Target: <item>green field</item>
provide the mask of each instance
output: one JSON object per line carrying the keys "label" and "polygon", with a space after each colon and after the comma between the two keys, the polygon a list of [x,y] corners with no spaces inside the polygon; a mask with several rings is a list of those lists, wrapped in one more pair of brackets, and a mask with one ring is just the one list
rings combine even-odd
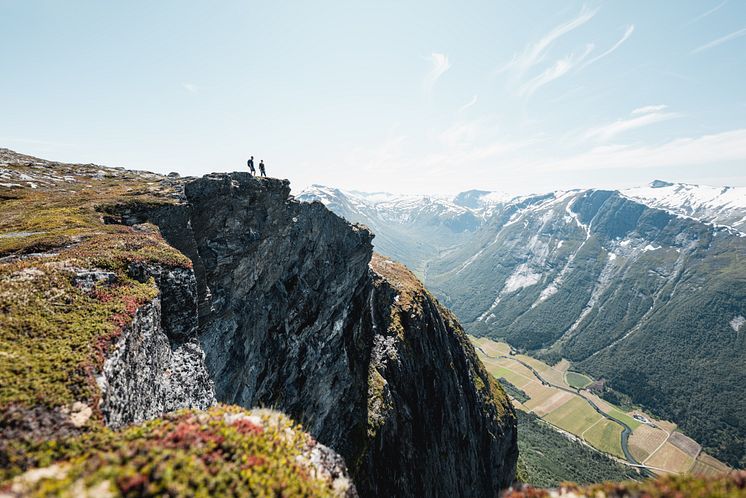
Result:
{"label": "green field", "polygon": [[609,420],[603,420],[589,429],[584,433],[583,438],[593,446],[598,449],[607,453],[611,454],[620,458],[624,458],[620,440],[622,429],[618,424]]}
{"label": "green field", "polygon": [[611,411],[606,412],[613,417],[627,424],[633,431],[642,424],[638,421],[615,407],[612,407]]}
{"label": "green field", "polygon": [[602,418],[588,403],[587,401],[579,397],[574,397],[572,399],[561,406],[544,417],[545,420],[571,433],[578,435],[597,421]]}
{"label": "green field", "polygon": [[612,480],[617,481],[632,479],[639,479],[639,475],[633,469],[617,463],[608,457],[562,435],[535,416],[518,410],[517,414],[518,422],[518,445],[519,449],[518,478],[523,482],[537,486],[555,487],[564,481],[572,481],[578,483],[592,483]]}
{"label": "green field", "polygon": [[[523,355],[502,359],[491,358],[478,351],[488,371],[507,385],[506,389],[513,398],[521,402],[520,408],[534,417],[538,415],[549,424],[583,439],[588,445],[611,456],[624,458],[621,443],[622,427],[616,422],[606,419],[591,406],[589,399],[594,402],[611,417],[629,426],[638,437],[637,445],[630,443],[630,449],[639,448],[640,438],[647,438],[645,430],[653,430],[665,434],[667,428],[650,429],[607,399],[599,399],[588,393],[571,393],[562,386],[568,385],[579,389],[591,382],[591,378],[583,374],[552,367],[539,360]],[[545,452],[546,448],[542,443],[543,449],[525,448],[521,451],[531,451],[535,454],[526,454],[521,462],[523,469],[538,482],[550,482],[543,480],[562,475],[572,475],[576,471],[583,475],[583,469],[574,466],[559,468],[553,473],[544,474],[536,463],[541,461],[543,466],[551,459],[550,454]],[[665,453],[668,446],[674,449],[670,443],[654,453],[665,452],[656,459],[656,466],[672,472],[682,472],[688,462],[666,457],[669,453],[678,458],[680,451]],[[481,346],[486,349],[502,351],[510,348],[506,344],[480,338]],[[517,360],[523,360],[537,370],[546,383],[540,382],[531,371]],[[532,424],[532,431],[545,433]],[[639,459],[649,456],[647,452]],[[519,431],[519,446],[521,436]],[[654,444],[651,450],[658,446]],[[726,468],[723,464],[712,458]]]}
{"label": "green field", "polygon": [[592,379],[585,375],[575,372],[568,371],[565,375],[566,381],[571,387],[580,389],[584,388],[592,383]]}

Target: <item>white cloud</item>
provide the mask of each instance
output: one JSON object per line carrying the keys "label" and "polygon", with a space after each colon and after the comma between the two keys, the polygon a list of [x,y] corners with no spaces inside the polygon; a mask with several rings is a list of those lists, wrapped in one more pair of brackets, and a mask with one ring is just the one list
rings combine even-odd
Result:
{"label": "white cloud", "polygon": [[432,65],[431,69],[425,77],[423,82],[423,86],[426,92],[430,93],[438,80],[451,66],[447,55],[440,53],[432,53],[429,59]]}
{"label": "white cloud", "polygon": [[461,113],[463,112],[477,103],[478,97],[477,95],[474,95],[471,100],[459,108],[458,112]]}
{"label": "white cloud", "polygon": [[588,22],[596,14],[597,9],[590,10],[585,5],[577,16],[568,22],[558,25],[535,43],[529,45],[525,48],[523,53],[514,55],[512,60],[498,71],[499,72],[509,69],[515,69],[520,73],[522,73],[540,62],[544,57],[547,50],[557,39]]}
{"label": "white cloud", "polygon": [[523,84],[518,90],[518,94],[522,96],[529,96],[536,92],[541,87],[561,77],[566,74],[585,59],[594,48],[593,44],[587,44],[584,52],[579,55],[571,54],[557,61],[543,72]]}
{"label": "white cloud", "polygon": [[199,90],[198,86],[192,83],[187,82],[183,82],[185,83],[182,83],[182,87],[187,91],[192,94],[198,94]]}
{"label": "white cloud", "polygon": [[631,35],[635,29],[634,25],[629,25],[620,40],[619,40],[609,49],[595,57],[591,58],[591,59],[584,63],[582,67],[588,66],[609,55],[621,46]]}
{"label": "white cloud", "polygon": [[687,137],[675,139],[660,145],[642,146],[608,145],[596,147],[586,152],[548,163],[544,163],[542,170],[562,171],[622,168],[649,168],[694,165],[708,165],[732,161],[746,161],[746,129],[737,129],[729,131],[696,137]]}
{"label": "white cloud", "polygon": [[664,110],[669,106],[662,104],[657,105],[653,105],[645,106],[638,108],[634,109],[631,113],[632,115],[645,114]]}
{"label": "white cloud", "polygon": [[692,50],[689,54],[696,54],[715,47],[732,40],[746,35],[746,27],[739,30],[724,36],[716,39],[710,42],[700,46]]}
{"label": "white cloud", "polygon": [[632,111],[630,118],[618,120],[612,123],[591,129],[585,134],[585,138],[606,141],[624,132],[656,123],[676,118],[682,115],[674,112],[664,112],[667,106],[663,105],[652,105],[638,108]]}
{"label": "white cloud", "polygon": [[681,27],[686,27],[693,24],[717,11],[724,6],[728,2],[725,0],[713,8],[696,17],[685,24]]}

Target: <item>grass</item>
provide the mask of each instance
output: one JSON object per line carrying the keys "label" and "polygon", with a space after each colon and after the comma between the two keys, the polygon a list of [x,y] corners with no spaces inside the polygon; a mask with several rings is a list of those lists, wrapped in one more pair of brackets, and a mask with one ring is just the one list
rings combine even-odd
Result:
{"label": "grass", "polygon": [[[41,404],[51,407],[67,405],[77,400],[94,405],[98,390],[93,377],[96,370],[100,369],[106,350],[132,318],[137,308],[157,295],[158,291],[153,282],[140,283],[128,277],[127,267],[133,262],[149,262],[171,267],[191,267],[191,262],[162,239],[156,227],[144,226],[137,230],[129,227],[104,223],[98,207],[120,203],[168,204],[173,202],[173,188],[150,177],[133,172],[111,171],[85,165],[64,165],[41,168],[20,164],[9,166],[18,172],[39,178],[53,176],[66,179],[39,183],[39,188],[3,189],[0,208],[0,245],[0,256],[8,257],[0,266],[0,354],[4,359],[0,364],[0,412],[9,405],[35,406]],[[108,271],[114,278],[88,291],[76,286],[74,276],[82,269]]]}
{"label": "grass", "polygon": [[579,373],[569,371],[565,373],[565,379],[568,385],[574,388],[578,389],[582,389],[590,385],[593,381],[590,377]]}
{"label": "grass", "polygon": [[519,468],[524,472],[519,476],[522,482],[537,486],[557,487],[563,482],[571,481],[580,484],[596,483],[611,480],[618,481],[638,478],[638,474],[631,468],[618,463],[606,456],[562,435],[534,415],[518,412],[518,423]]}
{"label": "grass", "polygon": [[561,428],[574,434],[579,435],[602,417],[584,400],[579,397],[574,397],[544,417],[544,419]]}
{"label": "grass", "polygon": [[622,428],[618,424],[608,420],[603,420],[596,424],[584,433],[583,438],[593,446],[598,449],[604,452],[618,457],[623,459],[624,455],[621,446],[621,438]]}
{"label": "grass", "polygon": [[665,498],[678,497],[701,498],[743,498],[746,494],[746,472],[740,471],[728,476],[709,479],[691,475],[677,476],[668,476],[641,481],[609,482],[590,485],[585,487],[570,483],[563,483],[560,495],[553,490],[530,488],[508,491],[503,498],[548,498],[552,496],[623,498]]}
{"label": "grass", "polygon": [[642,423],[615,407],[611,407],[613,408],[606,413],[621,421],[628,425],[633,431],[642,425]]}

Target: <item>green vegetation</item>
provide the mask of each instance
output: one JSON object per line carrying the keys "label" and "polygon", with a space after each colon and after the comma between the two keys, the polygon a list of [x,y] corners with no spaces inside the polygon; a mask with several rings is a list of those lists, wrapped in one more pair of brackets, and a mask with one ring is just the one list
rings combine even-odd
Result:
{"label": "green vegetation", "polygon": [[[703,445],[704,450],[736,467],[746,467],[746,397],[742,395],[746,379],[746,325],[737,332],[729,323],[738,316],[746,316],[746,240],[720,229],[643,206],[611,192],[585,191],[561,203],[524,212],[519,222],[504,226],[513,212],[507,206],[497,213],[469,240],[428,266],[427,284],[450,305],[473,335],[505,340],[516,348],[551,362],[566,357],[577,369],[596,379],[605,379],[610,388],[629,397],[630,402],[659,418],[671,420]],[[502,295],[498,304],[491,309],[496,296],[522,264],[541,279],[535,284]],[[563,268],[567,268],[555,293],[540,301],[541,292],[557,279]],[[590,235],[564,212],[569,207],[584,225],[592,221]],[[576,324],[592,296],[594,305]],[[621,398],[606,398],[626,408]],[[477,321],[489,308],[491,313]]]}
{"label": "green vegetation", "polygon": [[587,401],[579,397],[575,396],[555,410],[543,418],[557,426],[574,434],[581,435],[583,431],[602,417],[589,405]]}
{"label": "green vegetation", "polygon": [[617,408],[613,406],[607,413],[617,419],[626,424],[633,430],[640,426],[641,422],[628,415]]}
{"label": "green vegetation", "polygon": [[[16,477],[12,482],[14,489],[29,497],[128,496],[168,496],[172,497],[245,496],[267,497],[282,496],[342,496],[350,483],[344,479],[334,481],[312,462],[311,452],[317,443],[284,415],[266,410],[249,411],[239,408],[220,405],[205,412],[182,411],[117,432],[105,430],[39,448],[38,464],[47,466],[44,471],[36,471]],[[65,461],[48,467],[62,457]]]}
{"label": "green vegetation", "polygon": [[519,468],[523,473],[521,481],[536,486],[557,486],[563,482],[570,481],[582,484],[595,483],[610,480],[615,481],[640,478],[634,469],[618,463],[604,455],[587,447],[581,443],[569,439],[552,428],[533,415],[518,411]]}
{"label": "green vegetation", "polygon": [[728,476],[723,476],[715,478],[706,478],[699,476],[686,475],[680,476],[669,476],[641,481],[607,482],[583,487],[572,483],[565,483],[558,493],[550,494],[550,490],[529,487],[522,489],[510,491],[503,496],[507,498],[545,498],[554,497],[633,498],[742,498],[746,495],[746,472],[742,471]]}
{"label": "green vegetation", "polygon": [[624,454],[622,450],[620,440],[622,431],[622,427],[618,424],[612,421],[604,419],[594,425],[584,432],[583,438],[597,449],[620,458],[624,458]]}
{"label": "green vegetation", "polygon": [[518,388],[504,378],[497,379],[507,394],[518,401],[523,403],[530,399],[528,395],[522,390]]}
{"label": "green vegetation", "polygon": [[593,380],[587,376],[579,373],[568,371],[565,375],[566,382],[573,388],[582,389],[591,384]]}

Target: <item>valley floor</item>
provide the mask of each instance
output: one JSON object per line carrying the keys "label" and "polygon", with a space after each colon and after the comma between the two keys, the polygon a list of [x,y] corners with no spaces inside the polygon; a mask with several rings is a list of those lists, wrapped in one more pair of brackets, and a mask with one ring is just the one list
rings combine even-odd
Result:
{"label": "valley floor", "polygon": [[552,366],[529,356],[516,353],[509,344],[488,339],[471,337],[478,354],[490,373],[507,385],[515,406],[521,410],[535,415],[559,431],[569,434],[593,448],[629,465],[646,469],[656,474],[672,474],[695,473],[709,476],[725,474],[731,470],[728,466],[702,451],[698,443],[677,430],[676,425],[667,421],[657,420],[639,410],[627,411],[601,398],[588,389],[594,379],[580,373],[569,371],[571,364],[564,360]]}

